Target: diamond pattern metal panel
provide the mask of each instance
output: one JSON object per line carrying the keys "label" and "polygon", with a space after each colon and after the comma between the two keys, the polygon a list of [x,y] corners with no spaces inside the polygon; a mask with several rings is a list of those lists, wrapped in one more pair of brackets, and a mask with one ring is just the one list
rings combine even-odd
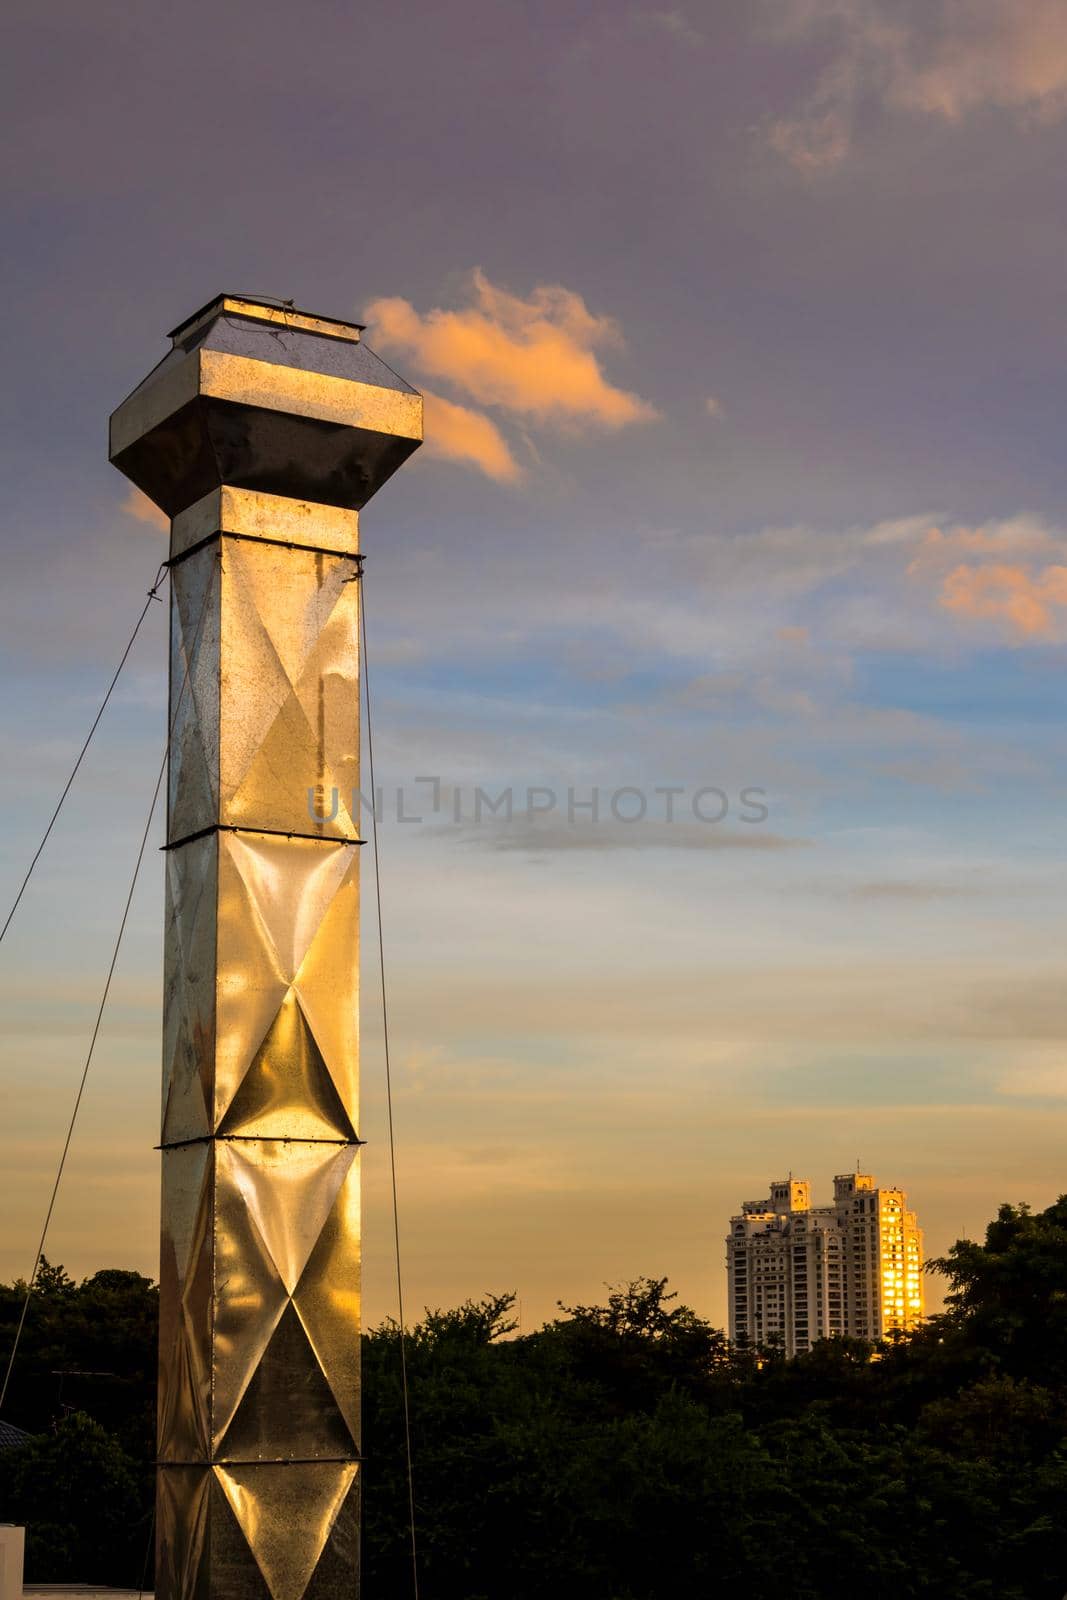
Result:
{"label": "diamond pattern metal panel", "polygon": [[[348,556],[279,547],[258,539],[224,538],[183,559],[172,574],[171,712],[173,723],[169,795],[169,837],[173,842],[220,822],[226,825],[353,839],[359,835],[352,800],[358,785],[358,596],[354,561]],[[319,823],[309,811],[309,790],[316,800]]]}
{"label": "diamond pattern metal panel", "polygon": [[[297,1465],[237,1466],[216,1469],[217,1480],[252,1554],[271,1600],[303,1600],[332,1535],[348,1559],[343,1564],[350,1574],[358,1556],[358,1519],[356,1504],[347,1508],[358,1473],[357,1463],[316,1462]],[[331,1589],[336,1596],[345,1593],[347,1586]]]}
{"label": "diamond pattern metal panel", "polygon": [[221,571],[219,548],[210,545],[171,570],[170,725],[171,731],[168,785],[168,839],[181,839],[218,821],[220,682],[219,678]]}
{"label": "diamond pattern metal panel", "polygon": [[[225,1434],[289,1303],[299,1314],[303,1298],[314,1299],[315,1277],[305,1287],[300,1280],[335,1207],[347,1214],[339,1193],[346,1181],[357,1187],[356,1145],[278,1141],[218,1143],[216,1213],[217,1244],[212,1436],[215,1449],[229,1455]],[[358,1293],[359,1240],[342,1227],[328,1253],[329,1259],[316,1265]],[[294,1417],[281,1409],[271,1420],[279,1455],[317,1456],[321,1453],[308,1438],[293,1436]],[[322,1364],[308,1340],[309,1367],[317,1363],[330,1383],[332,1363]],[[342,1339],[354,1341],[356,1324],[349,1318],[339,1332]],[[343,1370],[334,1378],[344,1404],[358,1397],[346,1395]],[[355,1455],[355,1436],[349,1446]]]}
{"label": "diamond pattern metal panel", "polygon": [[[353,1138],[357,1112],[358,1078],[358,850],[350,845],[242,833],[220,835],[219,851],[217,1044],[213,1112],[216,1127],[226,1131],[309,1137]],[[239,1103],[234,1103],[251,1073],[253,1081]],[[271,1128],[256,1124],[256,1115],[269,1118]]]}
{"label": "diamond pattern metal panel", "polygon": [[359,1466],[355,1461],[164,1467],[158,1473],[156,1594],[203,1600],[334,1600],[339,1595],[358,1597],[359,1519]]}
{"label": "diamond pattern metal panel", "polygon": [[[220,820],[234,825],[355,838],[358,829],[351,813],[353,791],[358,787],[358,598],[354,563],[349,559],[243,540],[226,542],[222,584],[221,666],[223,689],[219,752]],[[317,826],[308,810],[308,791],[326,798],[319,812],[328,817],[336,802],[337,816]]]}
{"label": "diamond pattern metal panel", "polygon": [[167,855],[163,1055],[163,1143],[206,1136],[212,1129],[216,1018],[217,844],[215,836],[209,834]]}
{"label": "diamond pattern metal panel", "polygon": [[181,1596],[185,1600],[210,1600],[215,1588],[211,1581],[209,1508],[213,1489],[213,1475],[210,1467],[160,1466],[157,1477],[156,1520],[156,1594],[163,1596]]}
{"label": "diamond pattern metal panel", "polygon": [[214,1241],[213,1233],[214,1173],[210,1142],[202,1141],[166,1151],[163,1165],[162,1238],[160,1280],[160,1364],[158,1392],[160,1459],[171,1461],[206,1461],[210,1446]]}

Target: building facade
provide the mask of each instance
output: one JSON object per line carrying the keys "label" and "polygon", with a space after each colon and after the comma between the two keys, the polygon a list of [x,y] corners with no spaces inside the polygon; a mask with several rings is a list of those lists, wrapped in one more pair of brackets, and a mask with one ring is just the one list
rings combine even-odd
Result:
{"label": "building facade", "polygon": [[922,1232],[901,1188],[878,1188],[873,1175],[858,1172],[835,1176],[832,1204],[812,1207],[809,1182],[791,1179],[771,1183],[769,1198],[743,1202],[740,1213],[731,1218],[727,1247],[729,1337],[756,1345],[778,1345],[789,1357],[809,1349],[817,1340],[840,1335],[876,1341],[894,1330],[913,1329],[924,1317]]}

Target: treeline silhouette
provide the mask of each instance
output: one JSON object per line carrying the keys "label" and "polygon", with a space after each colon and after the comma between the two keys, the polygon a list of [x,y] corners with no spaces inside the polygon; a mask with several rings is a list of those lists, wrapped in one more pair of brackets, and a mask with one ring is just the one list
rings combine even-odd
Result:
{"label": "treeline silhouette", "polygon": [[[980,1244],[961,1240],[933,1268],[948,1277],[946,1309],[916,1333],[877,1347],[837,1338],[790,1362],[779,1351],[738,1348],[668,1293],[665,1279],[643,1279],[609,1292],[603,1305],[569,1307],[541,1331],[516,1338],[510,1294],[427,1314],[408,1337],[421,1591],[433,1600],[673,1599],[690,1593],[758,1600],[830,1600],[839,1595],[875,1600],[1061,1600],[1067,1585],[1067,1196],[1042,1213],[1004,1205]],[[59,1267],[42,1265],[3,1418],[33,1435],[21,1448],[0,1451],[0,1519],[27,1524],[29,1580],[149,1585],[157,1290],[138,1273],[106,1270],[77,1285]],[[364,1590],[394,1600],[412,1593],[397,1329],[388,1325],[364,1335]],[[26,1285],[0,1288],[0,1358],[5,1361]]]}

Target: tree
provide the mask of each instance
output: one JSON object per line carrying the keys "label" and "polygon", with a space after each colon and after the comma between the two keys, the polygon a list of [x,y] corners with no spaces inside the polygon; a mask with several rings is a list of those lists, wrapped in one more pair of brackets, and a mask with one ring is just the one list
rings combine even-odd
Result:
{"label": "tree", "polygon": [[41,1583],[82,1582],[130,1586],[139,1579],[148,1531],[138,1484],[138,1469],[114,1438],[90,1418],[76,1411],[59,1422],[53,1431],[37,1435],[19,1449],[0,1453],[0,1517],[25,1525],[27,1530],[26,1573],[28,1581]]}
{"label": "tree", "polygon": [[75,1282],[66,1272],[62,1265],[53,1266],[42,1253],[39,1262],[33,1284],[34,1293],[43,1297],[56,1298],[67,1296],[75,1292],[76,1288]]}
{"label": "tree", "polygon": [[1024,1205],[1003,1204],[987,1229],[984,1245],[959,1239],[945,1257],[930,1263],[930,1268],[946,1275],[950,1285],[940,1331],[956,1347],[978,1352],[989,1369],[1041,1381],[1067,1382],[1067,1195],[1036,1216]]}
{"label": "tree", "polygon": [[[878,1346],[834,1338],[791,1360],[779,1349],[734,1347],[654,1277],[609,1288],[603,1304],[570,1306],[538,1332],[515,1338],[513,1294],[488,1295],[453,1309],[429,1311],[406,1335],[420,1577],[435,1600],[541,1600],[545,1593],[629,1600],[734,1592],[750,1600],[829,1600],[858,1594],[884,1600],[1061,1600],[1067,1582],[1067,1207],[1064,1201],[1035,1217],[1023,1207],[1003,1207],[981,1244],[960,1240],[938,1265],[950,1278],[947,1310],[914,1332]],[[33,1297],[7,1414],[39,1436],[0,1466],[0,1515],[31,1520],[31,1576],[138,1583],[150,1519],[156,1289],[139,1274],[105,1270],[77,1285],[46,1262],[44,1289]],[[364,1568],[368,1593],[405,1593],[410,1585],[408,1486],[399,1329],[389,1323],[364,1335]],[[25,1284],[0,1290],[0,1340],[15,1327]],[[135,1531],[123,1541],[112,1508]]]}

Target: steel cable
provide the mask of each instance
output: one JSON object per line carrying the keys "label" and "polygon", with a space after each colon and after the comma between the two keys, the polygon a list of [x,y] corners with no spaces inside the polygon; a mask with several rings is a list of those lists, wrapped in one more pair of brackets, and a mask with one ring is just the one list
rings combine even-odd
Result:
{"label": "steel cable", "polygon": [[372,728],[370,683],[365,615],[365,582],[361,558],[358,571],[359,630],[362,653],[363,681],[366,712],[368,761],[370,783],[375,893],[382,1007],[383,1039],[392,1202],[401,1379],[408,1496],[413,1600],[418,1600],[419,1592],[411,1413],[408,1377],[399,1213],[386,976],[382,911],[380,861]]}
{"label": "steel cable", "polygon": [[115,687],[153,601],[159,598],[157,591],[167,572],[166,563],[161,563],[152,588],[148,591],[147,600],[137,621],[100,706],[97,711],[71,772],[62,790],[57,804],[28,868],[0,931],[1,943],[15,915],[31,876],[48,840]]}
{"label": "steel cable", "polygon": [[35,1257],[0,1392],[0,1412],[3,1407],[24,1327],[65,1166],[71,1144],[129,915],[167,765],[173,734],[199,642],[200,634],[214,584],[214,576],[207,583],[191,647],[186,653],[185,669],[168,727],[167,737],[134,867],[88,1049],[66,1134]]}

